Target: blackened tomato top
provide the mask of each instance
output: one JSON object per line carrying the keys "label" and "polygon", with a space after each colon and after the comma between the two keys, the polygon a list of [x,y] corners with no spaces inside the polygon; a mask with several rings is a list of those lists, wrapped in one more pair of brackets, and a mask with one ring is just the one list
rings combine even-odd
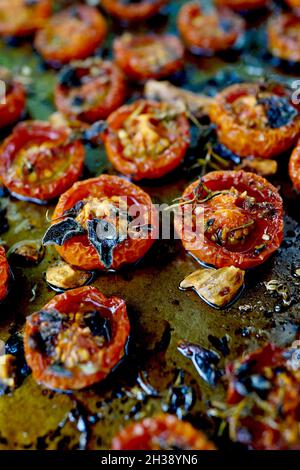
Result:
{"label": "blackened tomato top", "polygon": [[91,123],[106,118],[124,102],[126,94],[126,84],[122,73],[116,65],[109,61],[104,61],[99,58],[89,58],[83,61],[75,61],[64,67],[60,73],[55,91],[55,102],[58,109],[65,115],[72,119],[76,119]]}
{"label": "blackened tomato top", "polygon": [[57,296],[44,306],[42,310],[27,317],[24,340],[26,361],[31,368],[35,379],[50,388],[68,390],[84,388],[104,379],[120,360],[124,354],[130,328],[125,302],[121,299],[116,297],[106,298],[100,291],[93,287],[81,287]]}
{"label": "blackened tomato top", "polygon": [[242,83],[227,87],[216,95],[210,109],[210,119],[216,124],[218,137],[221,142],[233,152],[242,157],[252,156],[263,158],[271,158],[289,149],[295,141],[300,132],[300,121],[299,108],[291,100],[291,91],[279,84],[266,85],[254,83]]}

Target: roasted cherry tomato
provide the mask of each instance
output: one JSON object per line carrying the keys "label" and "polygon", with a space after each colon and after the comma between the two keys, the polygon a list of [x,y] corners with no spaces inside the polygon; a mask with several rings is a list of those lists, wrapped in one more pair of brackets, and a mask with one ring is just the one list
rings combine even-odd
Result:
{"label": "roasted cherry tomato", "polygon": [[181,69],[183,65],[183,59],[184,49],[179,39],[174,35],[167,34],[163,35],[152,34],[136,35],[126,33],[114,41],[114,52],[117,63],[127,76],[133,80],[145,80],[151,78],[159,79],[170,75]]}
{"label": "roasted cherry tomato", "polygon": [[159,103],[147,101],[137,101],[132,104],[121,107],[110,116],[107,121],[108,127],[103,137],[108,157],[117,170],[135,180],[158,178],[168,173],[179,165],[184,157],[189,144],[189,125],[186,116],[177,112],[166,103]]}
{"label": "roasted cherry tomato", "polygon": [[[60,255],[70,264],[86,270],[105,269],[118,269],[122,264],[133,263],[142,257],[153,244],[156,227],[156,218],[150,197],[144,191],[133,184],[116,176],[102,175],[100,177],[75,183],[72,188],[62,195],[53,215],[53,223],[44,236],[44,244],[55,244]],[[140,211],[139,221],[135,220]]]}
{"label": "roasted cherry tomato", "polygon": [[300,62],[300,17],[292,14],[282,14],[270,20],[267,30],[268,36],[268,46],[272,55],[281,59],[293,62]]}
{"label": "roasted cherry tomato", "polygon": [[291,349],[283,350],[271,344],[267,344],[262,348],[235,362],[228,365],[226,369],[229,384],[227,398],[228,408],[227,419],[229,424],[230,436],[233,441],[240,442],[252,449],[261,450],[277,450],[300,449],[300,435],[299,428],[300,406],[299,396],[300,390],[300,377],[299,368],[295,368],[293,362],[293,355],[298,356],[299,350]]}
{"label": "roasted cherry tomato", "polygon": [[300,0],[286,0],[286,2],[292,9],[296,10],[296,11],[300,9]]}
{"label": "roasted cherry tomato", "polygon": [[0,79],[5,85],[5,102],[2,104],[0,104],[0,128],[10,125],[17,121],[21,116],[23,112],[25,107],[26,97],[26,93],[24,88],[22,84],[15,80],[13,78],[11,74],[7,69],[0,67]]}
{"label": "roasted cherry tomato", "polygon": [[84,148],[80,141],[71,141],[69,133],[65,128],[55,128],[46,122],[36,121],[27,121],[17,125],[10,136],[5,140],[1,148],[0,161],[0,176],[4,185],[14,196],[40,202],[47,201],[58,196],[68,189],[80,176],[83,168],[84,158]]}
{"label": "roasted cherry tomato", "polygon": [[296,146],[291,155],[289,163],[289,174],[294,186],[297,191],[300,191],[300,142],[298,142]]}
{"label": "roasted cherry tomato", "polygon": [[180,10],[177,22],[180,33],[187,47],[193,52],[207,53],[209,54],[227,49],[233,46],[244,31],[244,20],[227,9],[215,10],[208,13],[203,12],[198,2],[187,2]]}
{"label": "roasted cherry tomato", "polygon": [[0,302],[5,298],[8,292],[8,288],[10,273],[9,267],[6,256],[4,248],[0,245]]}
{"label": "roasted cherry tomato", "polygon": [[146,418],[139,422],[128,425],[118,434],[114,437],[112,445],[112,450],[172,450],[176,449],[187,450],[215,450],[214,445],[208,441],[206,437],[202,432],[195,429],[187,422],[183,422],[173,415],[163,414],[150,418]]}
{"label": "roasted cherry tomato", "polygon": [[60,112],[70,118],[92,123],[98,120],[105,119],[124,102],[126,95],[126,85],[123,75],[117,66],[109,61],[104,61],[99,58],[89,58],[84,61],[77,61],[65,66],[62,70],[59,76],[59,81],[55,91],[55,103]]}
{"label": "roasted cherry tomato", "polygon": [[132,22],[141,21],[149,18],[154,15],[159,11],[162,6],[169,2],[166,0],[106,0],[102,0],[101,4],[107,11],[109,13],[117,18],[122,21],[127,21]]}
{"label": "roasted cherry tomato", "polygon": [[294,106],[286,89],[280,85],[272,85],[268,88],[261,84],[243,83],[230,86],[216,95],[210,109],[210,118],[217,126],[217,132],[220,142],[241,157],[251,156],[265,158],[271,158],[287,150],[292,146],[300,131],[300,117],[298,109]]}
{"label": "roasted cherry tomato", "polygon": [[48,63],[57,64],[67,63],[73,60],[86,58],[93,53],[98,46],[102,43],[106,35],[107,28],[105,20],[98,10],[89,6],[79,4],[68,8],[54,15],[48,22],[43,29],[38,32],[35,39],[35,46],[38,51]]}
{"label": "roasted cherry tomato", "polygon": [[216,4],[221,7],[227,7],[235,11],[244,11],[253,10],[261,8],[267,7],[270,2],[268,1],[270,0],[216,0]]}
{"label": "roasted cherry tomato", "polygon": [[27,36],[32,34],[43,26],[48,17],[51,15],[52,9],[52,0],[37,0],[33,1],[23,0],[1,0],[0,5],[0,35],[7,36],[13,36],[18,37]]}
{"label": "roasted cherry tomato", "polygon": [[123,357],[130,330],[125,301],[117,297],[106,298],[98,289],[90,286],[71,290],[57,296],[44,306],[42,310],[27,317],[24,340],[26,361],[32,370],[35,380],[50,388],[68,390],[85,388],[104,379]]}
{"label": "roasted cherry tomato", "polygon": [[203,262],[219,268],[232,265],[242,269],[252,268],[261,264],[279,247],[283,239],[283,207],[282,200],[276,188],[259,175],[242,171],[216,171],[207,174],[201,179],[191,184],[184,192],[179,207],[184,210],[176,214],[175,222],[177,231],[182,240],[184,247]]}

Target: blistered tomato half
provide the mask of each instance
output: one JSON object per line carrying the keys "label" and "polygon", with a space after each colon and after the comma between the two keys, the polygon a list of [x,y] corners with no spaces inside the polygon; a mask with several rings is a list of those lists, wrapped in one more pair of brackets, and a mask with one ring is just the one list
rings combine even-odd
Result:
{"label": "blistered tomato half", "polygon": [[283,203],[277,189],[259,175],[242,171],[216,171],[207,174],[201,179],[188,186],[184,192],[179,206],[181,210],[176,216],[175,221],[176,228],[185,248],[201,261],[219,268],[232,265],[242,269],[247,269],[260,265],[278,249],[283,239]]}
{"label": "blistered tomato half", "polygon": [[123,357],[130,330],[125,301],[117,297],[106,298],[97,288],[89,286],[70,290],[63,294],[58,295],[40,310],[27,317],[24,340],[26,361],[32,370],[35,380],[50,388],[66,390],[82,389],[104,379]]}
{"label": "blistered tomato half", "polygon": [[292,146],[300,132],[300,118],[298,108],[291,101],[291,93],[278,83],[270,87],[255,83],[243,83],[230,86],[216,95],[209,112],[212,122],[216,124],[218,137],[221,142],[233,152],[242,157],[252,156],[263,158],[271,158],[287,150]]}

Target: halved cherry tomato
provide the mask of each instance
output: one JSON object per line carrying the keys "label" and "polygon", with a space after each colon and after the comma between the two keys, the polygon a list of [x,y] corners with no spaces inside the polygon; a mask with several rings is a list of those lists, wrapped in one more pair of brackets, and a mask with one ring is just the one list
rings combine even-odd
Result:
{"label": "halved cherry tomato", "polygon": [[230,428],[230,436],[232,440],[243,443],[252,449],[261,450],[282,450],[300,449],[300,436],[299,427],[300,405],[299,397],[300,389],[300,373],[293,365],[293,354],[300,354],[292,349],[284,350],[272,344],[267,344],[262,348],[257,350],[243,358],[227,365],[226,369],[227,377],[229,382],[227,398],[228,408],[228,420]]}
{"label": "halved cherry tomato", "polygon": [[216,4],[221,7],[227,7],[235,11],[245,11],[258,9],[262,8],[267,7],[270,2],[268,1],[270,0],[216,0]]}
{"label": "halved cherry tomato", "polygon": [[176,449],[187,450],[215,450],[215,446],[210,442],[202,432],[195,429],[187,422],[180,421],[177,417],[167,414],[162,414],[155,417],[142,419],[142,421],[130,424],[124,428],[121,432],[114,437],[112,445],[112,450],[172,450]]}
{"label": "halved cherry tomato", "polygon": [[300,0],[286,0],[286,2],[292,9],[296,10],[296,11],[300,9]]}
{"label": "halved cherry tomato", "polygon": [[181,69],[183,65],[183,59],[184,49],[179,39],[174,35],[167,34],[161,35],[148,33],[143,35],[134,35],[127,33],[114,40],[114,52],[116,61],[127,77],[133,80],[145,80],[151,78],[159,79],[170,75]]}
{"label": "halved cherry tomato", "polygon": [[61,64],[70,62],[71,60],[84,59],[91,55],[95,50],[103,41],[106,35],[107,30],[106,21],[97,9],[86,5],[77,4],[54,15],[48,22],[43,29],[38,32],[35,39],[35,47],[47,62],[54,64]]}
{"label": "halved cherry tomato", "polygon": [[[232,265],[242,269],[248,269],[259,265],[265,261],[272,253],[278,249],[283,239],[283,205],[282,200],[276,188],[259,175],[242,171],[217,171],[206,174],[201,180],[196,181],[186,188],[183,194],[180,205],[186,212],[177,214],[175,220],[176,228],[185,248],[203,262],[219,268]],[[182,220],[183,215],[187,216],[188,210],[191,214],[191,219]]]}
{"label": "halved cherry tomato", "polygon": [[7,36],[21,37],[30,35],[42,27],[47,19],[51,15],[52,9],[52,1],[48,0],[37,0],[33,1],[23,0],[1,0],[0,5],[0,35]]}
{"label": "halved cherry tomato", "polygon": [[47,201],[58,196],[68,189],[81,175],[84,161],[84,148],[80,141],[71,141],[69,131],[64,128],[55,128],[46,122],[38,121],[27,121],[17,125],[10,136],[2,143],[0,158],[0,176],[4,185],[14,196],[40,202]]}
{"label": "halved cherry tomato", "polygon": [[130,330],[125,301],[117,297],[106,298],[97,288],[89,286],[71,290],[55,297],[39,311],[27,317],[24,340],[26,361],[32,370],[35,380],[50,388],[68,390],[85,388],[104,379],[123,357]]}
{"label": "halved cherry tomato", "polygon": [[289,175],[292,181],[294,186],[297,191],[300,191],[300,142],[298,142],[291,155],[289,163]]}
{"label": "halved cherry tomato", "polygon": [[127,21],[132,22],[145,20],[158,13],[162,6],[169,2],[166,0],[132,0],[127,1],[121,0],[102,0],[101,4],[107,11],[107,12],[116,17],[122,21]]}
{"label": "halved cherry tomato", "polygon": [[211,53],[228,49],[233,46],[244,31],[245,24],[243,19],[226,9],[214,10],[208,13],[203,12],[198,2],[191,1],[183,5],[179,12],[177,22],[180,33],[187,47],[193,52],[198,52]]}
{"label": "halved cherry tomato", "polygon": [[63,68],[59,77],[59,82],[55,90],[55,102],[58,109],[64,114],[70,118],[92,123],[98,120],[105,119],[124,102],[126,95],[126,85],[123,75],[117,66],[109,61],[104,61],[99,58],[89,58],[84,61],[77,61],[70,64]]}
{"label": "halved cherry tomato", "polygon": [[183,159],[189,144],[189,123],[184,113],[179,113],[167,103],[160,103],[140,100],[120,108],[109,117],[107,122],[108,127],[103,137],[105,142],[106,151],[109,159],[117,170],[135,180],[158,178],[168,173],[177,167]]}
{"label": "halved cherry tomato", "polygon": [[293,104],[287,90],[282,85],[276,84],[269,87],[255,83],[243,83],[230,86],[216,95],[209,112],[212,122],[217,125],[217,132],[220,142],[241,157],[251,156],[265,158],[271,158],[287,150],[292,146],[300,132],[300,119],[299,110]]}
{"label": "halved cherry tomato", "polygon": [[10,273],[9,267],[6,256],[4,248],[0,245],[0,302],[5,298],[8,292],[8,288]]}
{"label": "halved cherry tomato", "polygon": [[[54,212],[52,221],[54,225],[50,227],[44,238],[44,244],[55,244],[58,252],[68,263],[86,270],[118,269],[122,265],[136,262],[147,252],[154,242],[154,235],[156,228],[156,220],[152,203],[150,197],[144,191],[133,184],[116,176],[103,175],[99,177],[75,183],[72,188],[62,195]],[[141,213],[139,221],[135,224],[136,215],[131,213],[137,211]],[[137,224],[141,230],[139,238],[134,228]],[[58,232],[59,239],[55,238]]]}
{"label": "halved cherry tomato", "polygon": [[295,62],[300,62],[300,17],[293,14],[288,13],[277,16],[270,20],[267,28],[268,38],[268,47],[273,56],[280,58],[280,59]]}
{"label": "halved cherry tomato", "polygon": [[5,103],[0,104],[0,128],[12,124],[18,120],[21,116],[23,112],[25,107],[26,97],[26,93],[23,85],[13,78],[11,74],[7,69],[0,67],[0,79],[5,85]]}

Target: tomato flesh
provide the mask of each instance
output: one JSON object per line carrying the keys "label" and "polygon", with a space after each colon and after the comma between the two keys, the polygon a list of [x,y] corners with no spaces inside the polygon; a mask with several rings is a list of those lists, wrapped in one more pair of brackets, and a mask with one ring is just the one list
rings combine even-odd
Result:
{"label": "tomato flesh", "polygon": [[289,162],[289,175],[293,183],[294,188],[298,191],[300,191],[300,143],[298,142],[291,155]]}
{"label": "tomato flesh", "polygon": [[299,111],[291,101],[287,91],[280,85],[274,85],[269,89],[260,84],[248,83],[244,83],[230,86],[218,94],[211,105],[209,113],[212,121],[217,127],[218,140],[233,152],[241,157],[252,156],[262,158],[272,158],[287,150],[292,146],[300,132],[300,120]]}
{"label": "tomato flesh", "polygon": [[84,159],[84,148],[80,141],[69,142],[69,132],[63,128],[55,128],[45,122],[35,121],[27,121],[16,126],[11,135],[4,141],[0,158],[0,173],[4,186],[17,197],[43,202],[55,198],[65,191],[78,179],[82,172]]}
{"label": "tomato flesh", "polygon": [[107,121],[108,127],[104,135],[106,151],[109,159],[117,170],[123,174],[135,180],[160,178],[180,165],[184,157],[189,144],[189,123],[184,113],[178,113],[166,103],[158,103],[146,101],[137,101],[132,104],[121,107],[110,116]]}
{"label": "tomato flesh", "polygon": [[166,77],[176,72],[182,68],[183,64],[183,56],[184,52],[183,47],[180,41],[176,36],[168,34],[162,35],[151,34],[137,35],[132,35],[128,33],[114,40],[114,52],[117,63],[127,77],[133,80],[144,80],[152,78],[157,79]]}
{"label": "tomato flesh", "polygon": [[101,4],[107,11],[109,13],[117,18],[122,21],[135,22],[145,20],[149,18],[158,13],[162,6],[169,2],[166,0],[148,0],[128,1],[124,2],[123,0],[103,0]]}
{"label": "tomato flesh", "polygon": [[187,2],[180,10],[177,21],[179,31],[187,47],[193,52],[208,53],[208,54],[228,49],[233,46],[244,31],[245,24],[241,18],[228,10],[224,9],[214,11],[207,13],[203,13],[198,2]]}
{"label": "tomato flesh", "polygon": [[[53,215],[53,223],[64,220],[73,208],[80,206],[75,216],[75,221],[84,231],[94,220],[109,223],[112,230],[123,235],[117,238],[115,243],[104,258],[103,250],[101,256],[86,233],[82,233],[67,240],[60,246],[56,243],[56,248],[60,255],[70,264],[86,270],[96,270],[117,269],[124,264],[134,263],[143,256],[153,244],[153,234],[156,224],[154,211],[150,197],[140,188],[116,176],[103,175],[99,177],[75,183],[72,188],[62,195]],[[119,232],[119,226],[127,221],[126,214],[123,223],[121,216],[121,202],[124,198],[128,208],[124,212],[129,213],[132,205],[142,210],[141,224],[151,224],[150,232],[146,231],[142,237],[138,238],[130,237],[124,224],[123,230]]]}
{"label": "tomato flesh", "polygon": [[51,64],[64,64],[74,60],[84,59],[94,53],[95,49],[101,45],[106,35],[107,30],[106,21],[97,9],[86,5],[77,4],[54,15],[47,23],[44,28],[37,33],[35,40],[35,46],[38,51],[47,62]]}
{"label": "tomato flesh", "polygon": [[0,245],[0,302],[5,298],[8,292],[8,287],[10,275],[9,265],[8,264],[4,248]]}
{"label": "tomato flesh", "polygon": [[283,60],[294,62],[300,62],[300,18],[293,14],[288,13],[277,16],[270,20],[267,31],[268,33],[268,44],[270,52],[275,56]]}
{"label": "tomato flesh", "polygon": [[112,445],[112,450],[172,450],[176,449],[189,450],[215,450],[214,445],[208,441],[206,437],[202,432],[195,429],[187,422],[183,422],[174,416],[166,414],[162,414],[152,418],[146,418],[140,422],[131,424],[125,427],[119,434],[114,437]]}
{"label": "tomato flesh", "polygon": [[[276,188],[271,185],[268,181],[258,175],[241,171],[215,171],[207,174],[200,180],[193,183],[184,191],[180,207],[192,211],[192,222],[183,227],[182,220],[182,213],[178,214],[175,220],[177,231],[181,238],[185,248],[201,261],[219,268],[232,265],[242,269],[248,269],[259,265],[265,261],[272,253],[278,249],[283,239],[283,207],[282,200]],[[194,238],[195,244],[191,243]],[[201,225],[196,224],[197,220]]]}
{"label": "tomato flesh", "polygon": [[271,344],[267,344],[262,348],[257,350],[243,358],[227,365],[226,373],[229,383],[227,397],[230,412],[228,420],[231,431],[232,440],[241,442],[252,449],[261,450],[275,450],[300,449],[300,436],[298,427],[300,408],[299,402],[300,382],[299,371],[293,367],[293,354],[297,354],[297,351],[282,349]]}
{"label": "tomato flesh", "polygon": [[50,388],[66,390],[81,389],[89,386],[104,379],[123,357],[130,330],[125,301],[116,297],[106,298],[100,291],[93,287],[81,287],[57,296],[43,307],[41,311],[34,313],[26,319],[26,324],[24,341],[26,361],[31,368],[34,377],[37,381]]}
{"label": "tomato flesh", "polygon": [[126,85],[122,74],[118,68],[111,62],[96,58],[90,58],[83,61],[74,62],[62,69],[58,84],[55,90],[55,102],[58,110],[71,119],[75,119],[90,123],[106,118],[116,109],[122,104],[126,96]]}
{"label": "tomato flesh", "polygon": [[0,5],[0,35],[19,37],[31,35],[43,26],[50,15],[52,11],[52,2],[49,0],[38,0],[34,2],[29,2],[25,0],[1,0]]}

